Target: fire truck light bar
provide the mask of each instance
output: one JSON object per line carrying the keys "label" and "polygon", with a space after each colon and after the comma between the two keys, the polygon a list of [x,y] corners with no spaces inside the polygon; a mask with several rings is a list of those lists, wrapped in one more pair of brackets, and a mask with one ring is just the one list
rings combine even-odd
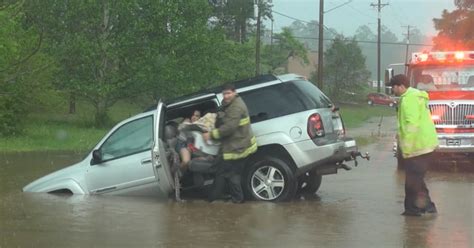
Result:
{"label": "fire truck light bar", "polygon": [[422,63],[432,63],[455,62],[461,62],[465,61],[474,62],[474,51],[450,51],[448,52],[421,52],[413,53],[412,56],[411,63],[415,64]]}

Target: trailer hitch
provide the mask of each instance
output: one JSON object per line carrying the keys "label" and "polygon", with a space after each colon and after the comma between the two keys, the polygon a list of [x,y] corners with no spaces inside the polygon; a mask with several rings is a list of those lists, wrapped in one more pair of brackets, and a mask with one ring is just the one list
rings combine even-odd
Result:
{"label": "trailer hitch", "polygon": [[353,151],[352,153],[351,151],[351,156],[354,161],[354,164],[357,168],[358,164],[357,157],[359,157],[363,159],[366,159],[368,161],[370,160],[370,156],[368,152],[367,151],[364,155],[360,152]]}
{"label": "trailer hitch", "polygon": [[[345,161],[349,161],[353,160],[354,162],[354,166],[357,167],[358,165],[357,157],[359,157],[368,161],[370,160],[370,156],[368,152],[367,151],[364,155],[363,153],[354,151],[349,154],[352,156]],[[337,164],[340,166],[338,167],[344,169],[348,171],[352,169],[351,167],[346,164],[342,162]]]}

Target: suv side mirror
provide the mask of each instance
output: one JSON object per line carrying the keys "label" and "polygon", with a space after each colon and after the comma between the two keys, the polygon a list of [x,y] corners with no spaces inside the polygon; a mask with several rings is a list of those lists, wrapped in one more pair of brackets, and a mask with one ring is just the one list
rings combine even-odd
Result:
{"label": "suv side mirror", "polygon": [[102,154],[100,150],[101,149],[97,149],[92,152],[92,156],[91,165],[93,165],[98,164],[102,162]]}

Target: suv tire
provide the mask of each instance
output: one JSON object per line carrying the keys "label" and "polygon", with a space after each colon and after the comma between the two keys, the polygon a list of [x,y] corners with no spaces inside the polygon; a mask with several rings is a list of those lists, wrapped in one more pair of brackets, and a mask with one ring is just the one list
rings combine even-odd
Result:
{"label": "suv tire", "polygon": [[295,176],[289,165],[289,163],[279,158],[267,156],[262,156],[252,160],[245,175],[244,186],[248,196],[253,200],[272,201],[286,201],[292,199],[295,194],[297,186],[297,181]]}
{"label": "suv tire", "polygon": [[317,174],[315,171],[310,171],[300,176],[298,182],[298,194],[315,194],[319,189],[321,185],[322,180],[322,176]]}

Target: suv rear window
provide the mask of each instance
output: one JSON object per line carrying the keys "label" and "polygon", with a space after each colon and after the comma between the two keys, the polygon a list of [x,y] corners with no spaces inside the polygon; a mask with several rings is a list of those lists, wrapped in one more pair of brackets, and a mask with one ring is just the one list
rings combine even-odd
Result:
{"label": "suv rear window", "polygon": [[247,105],[252,123],[254,123],[265,120],[299,112],[306,110],[305,105],[297,91],[292,84],[284,83],[261,88],[246,92],[239,93]]}
{"label": "suv rear window", "polygon": [[299,89],[300,93],[304,95],[304,102],[308,107],[309,109],[328,108],[328,106],[332,103],[329,98],[312,83],[308,81],[303,80],[299,80],[297,81],[293,81],[292,84],[293,84]]}

